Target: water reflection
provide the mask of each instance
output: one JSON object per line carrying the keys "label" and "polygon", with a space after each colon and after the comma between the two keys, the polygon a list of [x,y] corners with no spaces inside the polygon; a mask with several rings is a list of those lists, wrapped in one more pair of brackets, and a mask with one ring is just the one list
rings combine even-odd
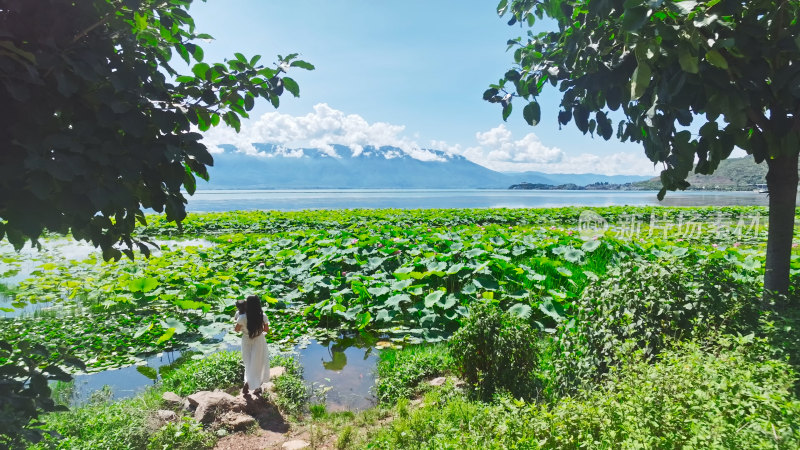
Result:
{"label": "water reflection", "polygon": [[[363,410],[372,407],[376,402],[372,389],[375,382],[375,370],[378,359],[377,351],[362,338],[345,338],[323,344],[313,341],[293,351],[303,368],[306,383],[313,388],[329,387],[326,397],[328,411]],[[102,372],[87,374],[79,374],[75,376],[71,399],[72,405],[79,405],[89,400],[93,393],[107,386],[112,398],[117,400],[132,397],[158,381],[165,370],[174,365],[181,357],[181,351],[169,351],[147,358],[143,365],[107,370]],[[238,345],[228,347],[233,351],[239,351]],[[191,357],[194,353],[185,353],[184,359]]]}
{"label": "water reflection", "polygon": [[367,340],[359,337],[344,337],[338,340],[326,343],[312,342],[306,348],[298,350],[300,362],[303,367],[305,380],[314,387],[327,386],[332,387],[326,396],[328,410],[333,411],[349,410],[353,411],[366,409],[375,405],[376,400],[372,391],[375,380],[375,368],[378,361],[377,353]]}
{"label": "water reflection", "polygon": [[[74,375],[74,386],[72,394],[72,405],[78,405],[84,403],[90,399],[93,393],[108,386],[113,399],[122,399],[131,397],[143,391],[149,386],[155,385],[156,380],[152,378],[152,372],[159,373],[162,368],[169,366],[181,357],[181,351],[167,351],[146,359],[145,364],[141,366],[131,366],[118,369],[113,369],[95,373]],[[142,370],[141,367],[149,367],[153,371]]]}

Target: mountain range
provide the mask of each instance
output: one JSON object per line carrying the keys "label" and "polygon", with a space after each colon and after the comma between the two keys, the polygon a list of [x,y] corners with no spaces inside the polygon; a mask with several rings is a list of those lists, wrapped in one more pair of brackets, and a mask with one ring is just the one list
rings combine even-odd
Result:
{"label": "mountain range", "polygon": [[274,144],[254,144],[260,156],[248,155],[229,145],[219,146],[226,151],[214,155],[214,166],[209,168],[210,182],[198,182],[198,189],[372,189],[376,188],[397,189],[456,189],[460,188],[505,189],[514,184],[525,182],[558,185],[570,183],[581,185],[603,182],[618,184],[646,180],[647,176],[580,174],[551,174],[535,172],[502,173],[484,167],[461,156],[437,150],[425,149],[414,157],[400,148],[388,146],[366,146],[358,151],[346,146],[334,145],[331,149],[307,148],[288,149]]}
{"label": "mountain range", "polygon": [[[703,175],[690,173],[687,180],[691,185],[689,189],[712,190],[752,190],[756,184],[766,184],[766,176],[768,169],[766,162],[756,164],[753,157],[749,155],[741,158],[731,158],[721,161],[712,175]],[[661,189],[661,178],[655,177],[650,180],[635,183],[634,187],[642,189]]]}

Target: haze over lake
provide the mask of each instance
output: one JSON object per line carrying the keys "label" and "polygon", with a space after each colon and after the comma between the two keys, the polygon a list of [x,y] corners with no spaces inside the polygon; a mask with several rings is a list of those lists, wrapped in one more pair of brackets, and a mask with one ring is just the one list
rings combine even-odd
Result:
{"label": "haze over lake", "polygon": [[188,197],[187,211],[198,212],[245,210],[273,210],[290,211],[308,209],[347,209],[378,208],[426,209],[439,208],[530,208],[576,206],[652,205],[671,206],[740,206],[767,205],[768,199],[766,195],[753,192],[715,192],[701,191],[669,192],[662,203],[657,200],[655,191],[587,191],[531,190],[490,190],[468,189],[459,190],[363,189],[347,189],[343,190],[199,190],[192,196]]}

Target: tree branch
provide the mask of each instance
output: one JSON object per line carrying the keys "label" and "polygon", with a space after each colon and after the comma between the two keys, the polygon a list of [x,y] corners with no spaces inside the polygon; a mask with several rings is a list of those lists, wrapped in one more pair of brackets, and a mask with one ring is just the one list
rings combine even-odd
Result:
{"label": "tree branch", "polygon": [[79,40],[87,35],[96,28],[103,25],[109,21],[113,15],[109,13],[100,20],[86,28],[76,35],[72,40],[71,44],[76,44]]}

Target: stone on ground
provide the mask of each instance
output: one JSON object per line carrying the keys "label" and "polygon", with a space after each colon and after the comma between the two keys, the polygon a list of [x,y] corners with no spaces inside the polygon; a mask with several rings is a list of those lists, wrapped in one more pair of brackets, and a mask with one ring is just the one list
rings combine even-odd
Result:
{"label": "stone on ground", "polygon": [[297,450],[306,448],[310,446],[308,442],[301,440],[293,440],[283,443],[281,448],[284,450]]}
{"label": "stone on ground", "polygon": [[156,413],[159,419],[165,422],[170,422],[179,420],[177,415],[174,411],[168,410],[158,410]]}
{"label": "stone on ground", "polygon": [[242,397],[234,397],[222,391],[202,391],[188,396],[189,404],[195,407],[195,419],[202,423],[210,423],[215,421],[219,415],[228,412],[232,412],[241,413],[246,407],[246,400]]}
{"label": "stone on ground", "polygon": [[235,412],[229,412],[222,414],[219,418],[219,424],[227,429],[235,431],[243,431],[256,422],[255,418],[249,415]]}
{"label": "stone on ground", "polygon": [[286,371],[285,367],[279,366],[274,367],[270,368],[270,379],[273,379],[283,375],[287,372]]}
{"label": "stone on ground", "polygon": [[169,405],[179,406],[183,404],[183,398],[172,392],[168,391],[162,394],[162,400],[166,403],[171,404]]}
{"label": "stone on ground", "polygon": [[446,377],[438,377],[433,379],[428,383],[432,386],[443,386],[447,379]]}

